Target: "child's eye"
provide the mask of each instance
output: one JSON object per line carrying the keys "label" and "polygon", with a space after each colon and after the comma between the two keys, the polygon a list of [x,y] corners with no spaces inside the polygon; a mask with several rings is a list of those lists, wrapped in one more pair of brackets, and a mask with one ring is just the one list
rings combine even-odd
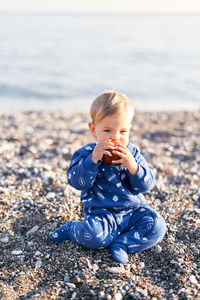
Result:
{"label": "child's eye", "polygon": [[111,132],[109,131],[111,130],[108,129],[104,130],[104,132]]}
{"label": "child's eye", "polygon": [[121,133],[126,133],[127,131],[126,130],[122,130]]}

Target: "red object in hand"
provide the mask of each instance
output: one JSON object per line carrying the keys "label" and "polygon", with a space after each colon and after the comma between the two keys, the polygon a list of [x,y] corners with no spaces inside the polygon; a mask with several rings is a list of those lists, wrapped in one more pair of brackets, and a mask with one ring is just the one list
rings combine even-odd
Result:
{"label": "red object in hand", "polygon": [[[110,156],[106,154],[103,155],[103,162],[107,164],[112,164],[112,161],[115,160],[119,160],[120,158],[121,157],[115,154],[113,154],[113,150],[112,149],[108,149],[108,151],[113,155],[111,156]],[[112,141],[114,144],[114,146],[118,146],[120,144],[119,140],[115,139],[112,139]],[[119,164],[114,164],[117,165],[121,165]]]}

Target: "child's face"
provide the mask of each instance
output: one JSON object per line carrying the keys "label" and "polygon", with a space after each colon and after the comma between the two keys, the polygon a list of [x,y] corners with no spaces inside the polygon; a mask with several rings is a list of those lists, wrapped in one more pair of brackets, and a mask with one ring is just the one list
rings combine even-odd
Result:
{"label": "child's face", "polygon": [[111,115],[107,116],[96,124],[92,123],[89,123],[90,130],[93,136],[96,138],[97,142],[100,142],[111,139],[116,139],[120,141],[124,146],[128,146],[127,145],[129,141],[129,135],[131,126],[131,122],[130,117],[128,117],[126,113],[118,113]]}

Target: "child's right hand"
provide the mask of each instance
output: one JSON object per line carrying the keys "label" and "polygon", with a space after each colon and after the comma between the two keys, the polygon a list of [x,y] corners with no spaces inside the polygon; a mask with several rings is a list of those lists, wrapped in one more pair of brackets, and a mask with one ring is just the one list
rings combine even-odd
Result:
{"label": "child's right hand", "polygon": [[109,155],[107,156],[112,156],[112,155],[108,150],[108,149],[112,149],[113,151],[114,147],[114,144],[111,139],[103,141],[102,141],[98,143],[97,144],[94,149],[92,155],[92,159],[94,163],[98,163],[100,159],[101,160],[102,159],[104,154]]}

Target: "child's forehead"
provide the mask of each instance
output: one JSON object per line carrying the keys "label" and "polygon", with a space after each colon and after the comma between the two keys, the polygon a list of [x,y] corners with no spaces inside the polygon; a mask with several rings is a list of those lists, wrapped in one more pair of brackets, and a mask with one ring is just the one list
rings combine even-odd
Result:
{"label": "child's forehead", "polygon": [[131,122],[130,118],[129,118],[127,113],[118,113],[110,115],[109,115],[105,117],[101,120],[99,122],[103,127],[107,127],[105,126],[112,127],[118,125],[124,127],[128,126]]}

